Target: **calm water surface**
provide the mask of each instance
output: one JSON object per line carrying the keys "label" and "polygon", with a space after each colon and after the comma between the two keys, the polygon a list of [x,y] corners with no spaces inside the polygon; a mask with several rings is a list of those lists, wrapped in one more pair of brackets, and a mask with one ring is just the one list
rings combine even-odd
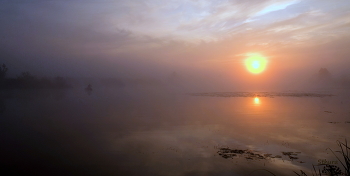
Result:
{"label": "calm water surface", "polygon": [[[252,92],[246,97],[195,96],[191,94],[175,93],[151,89],[147,90],[109,89],[94,90],[90,96],[82,90],[75,89],[64,91],[1,91],[0,112],[1,165],[14,174],[25,174],[29,173],[57,175],[184,175],[271,175],[268,170],[276,175],[296,175],[292,171],[304,171],[311,174],[312,164],[317,165],[319,160],[338,161],[327,148],[338,150],[336,140],[350,139],[350,96],[342,91],[333,91],[334,96],[319,97],[315,96],[266,96]],[[241,150],[246,153],[223,157],[222,151],[227,148]],[[293,155],[283,155],[283,152],[293,152]],[[337,166],[341,167],[339,161]]]}

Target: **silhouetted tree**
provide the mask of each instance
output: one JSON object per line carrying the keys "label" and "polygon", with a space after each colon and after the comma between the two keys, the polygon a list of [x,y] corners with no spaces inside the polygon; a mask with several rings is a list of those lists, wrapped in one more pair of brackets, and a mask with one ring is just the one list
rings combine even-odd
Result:
{"label": "silhouetted tree", "polygon": [[109,78],[105,79],[102,79],[101,82],[103,85],[113,87],[119,87],[117,88],[123,87],[125,86],[123,82],[124,81],[119,80],[121,79],[113,78]]}
{"label": "silhouetted tree", "polygon": [[66,88],[70,87],[67,82],[66,82],[64,78],[57,76],[59,77],[55,77],[54,80],[54,88]]}
{"label": "silhouetted tree", "polygon": [[350,80],[348,76],[344,75],[343,75],[339,78],[339,82],[341,86],[350,87]]}
{"label": "silhouetted tree", "polygon": [[176,82],[179,78],[178,74],[176,74],[178,73],[174,71],[168,76],[168,80],[171,82]]}
{"label": "silhouetted tree", "polygon": [[52,82],[49,78],[43,77],[44,78],[40,78],[40,81],[39,79],[38,83],[42,88],[50,88],[54,87],[54,86]]}
{"label": "silhouetted tree", "polygon": [[71,88],[71,86],[67,83],[65,79],[61,77],[55,77],[54,79],[50,79],[45,77],[41,78],[36,78],[38,77],[34,76],[27,71],[28,72],[23,72],[16,78],[5,78],[8,68],[4,63],[0,67],[0,89],[58,89]]}
{"label": "silhouetted tree", "polygon": [[331,75],[327,68],[321,68],[319,71],[319,78],[322,79],[328,79],[332,76]]}
{"label": "silhouetted tree", "polygon": [[3,80],[5,78],[7,70],[8,70],[7,66],[5,64],[1,64],[3,65],[0,67],[0,80]]}
{"label": "silhouetted tree", "polygon": [[87,91],[92,91],[92,85],[90,84],[84,89]]}
{"label": "silhouetted tree", "polygon": [[35,76],[32,75],[28,72],[22,72],[20,76],[17,77],[18,83],[19,81],[20,88],[24,89],[28,89],[39,88],[38,82]]}

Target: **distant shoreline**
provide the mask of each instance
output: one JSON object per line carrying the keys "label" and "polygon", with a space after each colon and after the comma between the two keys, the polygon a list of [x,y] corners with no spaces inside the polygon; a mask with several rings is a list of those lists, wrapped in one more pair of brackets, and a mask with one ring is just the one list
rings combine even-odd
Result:
{"label": "distant shoreline", "polygon": [[218,97],[322,97],[327,97],[336,96],[332,94],[329,94],[313,93],[307,92],[208,92],[206,93],[189,93],[189,95],[195,96],[199,96]]}

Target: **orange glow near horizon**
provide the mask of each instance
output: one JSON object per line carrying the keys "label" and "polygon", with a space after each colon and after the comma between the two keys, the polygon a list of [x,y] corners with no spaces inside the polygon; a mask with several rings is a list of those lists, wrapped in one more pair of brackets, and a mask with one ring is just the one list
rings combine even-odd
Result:
{"label": "orange glow near horizon", "polygon": [[251,56],[245,60],[245,64],[248,71],[254,74],[258,74],[264,71],[266,67],[267,63],[267,60],[263,57],[260,55],[256,55],[258,54]]}

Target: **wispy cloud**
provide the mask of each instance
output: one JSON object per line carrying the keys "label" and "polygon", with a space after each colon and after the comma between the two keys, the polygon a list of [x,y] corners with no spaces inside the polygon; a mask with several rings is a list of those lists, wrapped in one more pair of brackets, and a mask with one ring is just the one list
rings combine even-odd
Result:
{"label": "wispy cloud", "polygon": [[[78,0],[66,1],[48,1],[34,0],[32,1],[0,1],[0,21],[2,25],[0,29],[0,44],[1,55],[21,58],[30,56],[39,58],[45,58],[49,56],[53,58],[82,58],[86,56],[93,57],[108,57],[117,60],[121,58],[137,58],[171,65],[190,65],[191,61],[204,63],[210,59],[210,63],[238,59],[238,57],[231,57],[242,53],[257,52],[278,56],[285,50],[293,51],[293,54],[302,53],[300,48],[316,48],[321,44],[342,42],[349,38],[350,18],[350,1],[346,0],[329,1],[309,0],[220,0],[216,1],[204,0],[171,0],[167,1],[159,0],[115,0],[85,1]],[[342,57],[346,55],[347,49],[342,49]],[[296,51],[299,46],[300,51]],[[316,54],[316,50],[311,49]]]}

